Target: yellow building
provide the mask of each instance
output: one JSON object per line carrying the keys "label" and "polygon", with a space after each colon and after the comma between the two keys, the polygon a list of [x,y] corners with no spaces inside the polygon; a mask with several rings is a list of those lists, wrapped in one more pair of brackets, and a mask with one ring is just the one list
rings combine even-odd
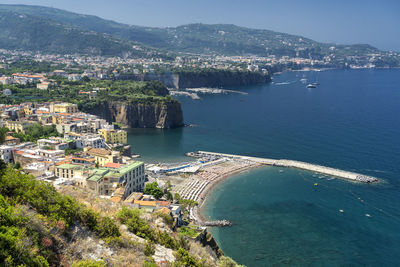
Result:
{"label": "yellow building", "polygon": [[5,127],[12,131],[25,133],[25,130],[28,126],[32,124],[32,123],[27,122],[15,121],[6,121],[5,123]]}
{"label": "yellow building", "polygon": [[99,132],[104,138],[106,143],[114,144],[118,143],[122,144],[126,144],[127,142],[127,132],[124,130],[105,129],[100,129]]}
{"label": "yellow building", "polygon": [[88,148],[86,151],[87,154],[95,158],[96,163],[100,166],[103,166],[109,163],[113,163],[117,162],[117,159],[119,155],[119,153],[115,151],[111,151],[101,148]]}
{"label": "yellow building", "polygon": [[52,124],[56,124],[54,125],[60,124],[64,121],[63,120],[62,116],[58,115],[53,115],[52,118]]}
{"label": "yellow building", "polygon": [[32,115],[33,114],[33,110],[30,108],[24,108],[24,111],[25,115]]}
{"label": "yellow building", "polygon": [[74,113],[78,112],[78,108],[76,104],[66,103],[60,103],[58,104],[54,104],[54,112],[57,113]]}

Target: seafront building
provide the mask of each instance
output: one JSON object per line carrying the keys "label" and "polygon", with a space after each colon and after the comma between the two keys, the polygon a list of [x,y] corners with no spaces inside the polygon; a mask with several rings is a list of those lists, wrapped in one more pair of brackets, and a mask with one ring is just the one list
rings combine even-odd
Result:
{"label": "seafront building", "polygon": [[110,195],[120,186],[118,185],[123,185],[125,190],[123,196],[126,197],[130,195],[131,193],[142,190],[144,189],[145,179],[145,172],[144,163],[139,161],[134,162],[129,164],[124,165],[117,163],[111,163],[105,164],[105,166],[101,168],[92,169],[93,173],[89,176],[86,182],[89,189],[101,195]]}
{"label": "seafront building", "polygon": [[115,144],[126,144],[127,142],[127,132],[124,130],[105,129],[100,129],[99,132],[104,138],[106,143]]}

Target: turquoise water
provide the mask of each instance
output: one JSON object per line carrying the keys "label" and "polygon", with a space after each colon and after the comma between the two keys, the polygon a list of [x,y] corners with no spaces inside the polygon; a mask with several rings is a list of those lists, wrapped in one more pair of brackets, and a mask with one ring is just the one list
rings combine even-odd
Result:
{"label": "turquoise water", "polygon": [[[245,91],[249,95],[206,95],[199,101],[182,98],[185,122],[195,124],[196,127],[168,130],[132,130],[128,138],[135,152],[142,154],[145,161],[184,161],[184,151],[205,150],[265,157],[295,159],[363,173],[385,179],[381,185],[363,185],[346,182],[337,179],[331,180],[309,172],[291,169],[263,168],[230,178],[216,188],[205,205],[204,213],[213,219],[228,219],[235,223],[232,228],[217,228],[212,231],[224,252],[239,262],[248,266],[288,265],[293,266],[317,265],[322,266],[353,265],[386,266],[396,266],[400,264],[400,179],[400,70],[334,70],[317,73],[305,72],[293,72],[274,77],[277,84],[262,85],[233,89]],[[318,80],[320,87],[309,90],[299,81],[304,75],[312,82]]]}

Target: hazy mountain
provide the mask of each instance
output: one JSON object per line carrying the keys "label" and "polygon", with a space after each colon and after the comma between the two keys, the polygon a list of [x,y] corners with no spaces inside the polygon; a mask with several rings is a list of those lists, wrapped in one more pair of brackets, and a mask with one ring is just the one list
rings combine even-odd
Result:
{"label": "hazy mountain", "polygon": [[[19,42],[12,40],[22,35],[24,41],[20,48],[27,49],[31,47],[37,49],[45,46],[41,43],[48,42],[51,50],[61,46],[63,50],[81,50],[86,52],[93,51],[105,54],[115,54],[120,49],[128,52],[130,44],[128,40],[156,48],[178,52],[206,54],[243,55],[251,54],[264,56],[272,54],[279,56],[285,55],[290,56],[312,57],[318,59],[330,54],[343,58],[350,55],[364,55],[380,51],[370,45],[339,45],[320,43],[304,37],[266,30],[253,29],[225,24],[210,25],[204,24],[192,24],[175,27],[160,28],[136,26],[119,23],[94,16],[78,14],[54,8],[20,5],[0,5],[0,11],[13,20],[2,20],[0,28],[5,39],[0,43],[2,47],[18,47]],[[80,37],[74,38],[68,38],[75,34]],[[17,14],[23,14],[27,17],[22,17]],[[36,22],[32,25],[30,21]]]}
{"label": "hazy mountain", "polygon": [[[118,56],[131,55],[144,56],[150,49],[140,46],[131,41],[123,40],[107,34],[88,30],[81,27],[55,20],[50,19],[44,16],[33,15],[29,12],[20,12],[17,7],[14,12],[10,6],[0,6],[0,48],[9,49],[19,49],[33,51],[39,51],[55,53],[76,53],[98,55],[120,55]],[[134,44],[136,48],[132,48]]]}

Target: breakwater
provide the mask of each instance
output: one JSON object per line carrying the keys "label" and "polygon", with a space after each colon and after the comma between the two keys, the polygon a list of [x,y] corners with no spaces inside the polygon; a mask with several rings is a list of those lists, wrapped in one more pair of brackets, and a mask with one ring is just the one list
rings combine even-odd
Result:
{"label": "breakwater", "polygon": [[368,183],[373,183],[380,181],[375,177],[369,176],[353,172],[346,171],[329,167],[308,163],[299,161],[283,159],[274,159],[253,157],[236,155],[220,153],[201,151],[196,152],[198,153],[193,153],[190,155],[197,157],[222,157],[236,159],[246,160],[254,162],[265,165],[296,168],[315,172],[340,178],[359,182]]}

